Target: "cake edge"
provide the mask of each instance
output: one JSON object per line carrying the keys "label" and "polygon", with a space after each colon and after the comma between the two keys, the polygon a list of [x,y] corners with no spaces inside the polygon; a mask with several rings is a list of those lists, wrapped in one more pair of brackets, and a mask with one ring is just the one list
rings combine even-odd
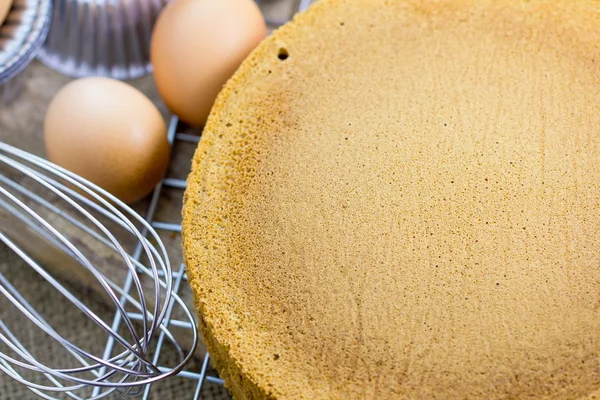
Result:
{"label": "cake edge", "polygon": [[246,373],[236,358],[231,355],[229,346],[219,341],[214,333],[215,329],[212,323],[205,318],[205,307],[200,298],[199,294],[202,290],[202,277],[198,267],[190,262],[189,249],[195,244],[191,240],[192,235],[190,231],[191,221],[197,214],[193,204],[200,204],[199,193],[202,187],[201,180],[204,166],[215,160],[215,156],[210,150],[217,132],[220,126],[220,116],[231,97],[236,94],[236,89],[245,83],[252,74],[253,68],[259,66],[265,58],[270,57],[274,46],[289,32],[293,31],[296,25],[315,19],[320,12],[325,12],[327,7],[334,3],[341,3],[345,0],[321,0],[313,4],[306,10],[295,15],[292,20],[275,30],[253,50],[223,87],[217,98],[205,125],[201,139],[192,159],[192,167],[187,179],[187,184],[183,199],[182,216],[182,243],[183,259],[186,264],[186,273],[188,277],[188,283],[192,289],[196,312],[199,319],[198,323],[201,333],[201,337],[210,355],[213,365],[223,380],[234,400],[257,399],[276,399],[276,397],[263,388]]}

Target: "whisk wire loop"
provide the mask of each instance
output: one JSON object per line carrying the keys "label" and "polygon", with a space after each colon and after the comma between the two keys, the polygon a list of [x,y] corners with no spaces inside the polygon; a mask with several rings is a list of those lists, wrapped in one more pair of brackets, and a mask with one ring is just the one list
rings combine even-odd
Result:
{"label": "whisk wire loop", "polygon": [[[53,345],[60,346],[67,356],[58,360],[71,365],[51,365],[28,349],[20,337],[24,332],[10,328],[0,309],[0,348],[0,370],[25,385],[35,394],[46,399],[102,399],[114,393],[120,396],[140,394],[145,386],[178,373],[193,355],[198,342],[198,331],[191,329],[191,344],[184,350],[164,321],[169,319],[174,304],[194,328],[195,318],[183,301],[173,290],[173,274],[167,251],[158,234],[147,221],[111,194],[78,176],[41,158],[0,142],[0,240],[66,300],[71,305],[79,309],[87,324],[100,329],[119,346],[111,354],[97,355],[63,335],[47,316],[20,293],[17,285],[0,272],[0,297],[14,307]],[[67,258],[99,287],[114,306],[123,322],[125,336],[104,320],[82,299],[77,296],[44,262],[38,262],[39,252],[35,240],[46,242],[45,252],[49,248]],[[132,279],[131,293],[97,267],[94,252],[96,248],[108,250],[128,279]],[[168,368],[158,367],[157,356],[150,358],[160,332],[160,347],[164,339],[172,344],[178,357],[177,364]],[[136,243],[134,252],[126,250],[130,243]],[[90,396],[89,388],[97,388]],[[3,216],[10,223],[3,223]]]}

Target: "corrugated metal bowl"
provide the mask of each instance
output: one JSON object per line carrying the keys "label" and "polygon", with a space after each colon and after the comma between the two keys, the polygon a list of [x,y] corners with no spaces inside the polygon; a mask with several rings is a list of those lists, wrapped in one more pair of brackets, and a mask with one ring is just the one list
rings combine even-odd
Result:
{"label": "corrugated metal bowl", "polygon": [[0,106],[4,106],[19,94],[23,78],[23,72],[40,49],[48,33],[52,5],[51,0],[15,0],[4,23],[0,27]]}
{"label": "corrugated metal bowl", "polygon": [[149,52],[152,29],[158,15],[169,0],[55,0],[51,29],[47,40],[39,56],[40,60],[49,67],[65,75],[74,77],[93,76],[106,76],[118,79],[130,79],[137,78],[151,72]]}

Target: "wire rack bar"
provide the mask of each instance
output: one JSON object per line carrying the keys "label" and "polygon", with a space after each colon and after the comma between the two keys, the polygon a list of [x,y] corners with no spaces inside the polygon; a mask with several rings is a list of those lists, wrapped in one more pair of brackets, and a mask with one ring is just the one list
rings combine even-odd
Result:
{"label": "wire rack bar", "polygon": [[[162,190],[163,183],[162,181],[157,184],[152,196],[145,219],[147,223],[152,224],[154,216],[156,212]],[[106,360],[111,358],[116,342],[112,336],[109,336],[104,351],[102,358]],[[168,134],[169,143],[172,144],[175,136],[175,132],[177,128],[178,120],[172,119],[169,125]],[[123,289],[123,293],[130,293],[134,280],[132,273],[128,272],[124,282]],[[116,312],[111,327],[114,331],[118,332],[123,322],[122,313]],[[142,252],[142,244],[140,242],[133,253],[133,258],[138,262]],[[92,397],[99,396],[103,389],[100,387],[95,387],[92,392]],[[120,299],[120,305],[124,308],[127,302],[127,297],[123,295]],[[144,228],[141,232],[142,236],[146,238],[148,234],[148,230]],[[105,369],[102,369],[101,374],[106,373]]]}
{"label": "wire rack bar", "polygon": [[[153,361],[153,365],[157,365],[159,360],[160,354],[164,343],[165,337],[164,331],[160,333]],[[182,279],[185,266],[182,262],[179,271],[178,278],[175,279],[173,290],[176,293],[178,293],[181,286]],[[175,303],[172,299],[168,305],[168,309],[165,315],[165,320],[167,325],[169,325],[171,317]],[[149,398],[150,392],[152,385],[150,384],[145,387],[144,392],[143,399],[146,400]]]}
{"label": "wire rack bar", "polygon": [[[169,326],[171,326],[188,329],[193,329],[193,327],[191,323],[187,321],[177,320],[172,318],[169,322]],[[126,314],[131,320],[135,320],[139,321],[143,320],[143,316],[139,313],[130,312]]]}
{"label": "wire rack bar", "polygon": [[198,383],[194,396],[195,399],[200,397],[200,395],[204,381],[205,380],[200,378],[206,375],[206,373],[210,359],[210,357],[208,353],[207,353],[204,358],[204,359],[201,370],[200,377],[198,380]]}
{"label": "wire rack bar", "polygon": [[[198,380],[202,377],[201,373],[183,370],[177,376],[193,380]],[[220,378],[209,375],[205,375],[205,381],[211,383],[222,385],[224,385],[224,381]],[[160,372],[167,372],[171,371],[171,368],[159,367]]]}
{"label": "wire rack bar", "polygon": [[[166,177],[155,188],[148,208],[146,221],[157,231],[176,232],[181,232],[181,224],[167,222],[153,221],[163,189],[168,188],[182,190],[186,187],[185,180]],[[205,383],[224,385],[224,380],[207,374],[210,357],[207,353],[202,363],[203,367],[199,373],[185,370],[179,372],[176,376],[197,381],[194,399],[198,399],[202,388]],[[168,138],[172,147],[178,141],[196,144],[201,137],[185,133],[177,133],[179,123],[177,117],[172,117],[169,125]],[[190,322],[172,319],[173,302],[171,302],[163,323],[168,326],[174,326],[186,329],[194,329]],[[185,265],[181,264],[178,271],[173,272],[174,285],[172,290],[178,294],[183,282],[188,280],[185,271]],[[164,334],[160,334],[155,351],[153,363],[157,364],[163,349]],[[106,346],[104,356],[109,358],[115,346],[114,341],[109,340]],[[142,400],[151,399],[152,385],[147,385],[143,390]],[[127,316],[132,320],[143,320],[142,313],[130,312]],[[113,328],[119,329],[122,323],[122,318],[117,313],[113,322]],[[127,276],[123,289],[128,293],[131,289],[131,277]],[[167,372],[172,369],[158,366],[162,372]]]}
{"label": "wire rack bar", "polygon": [[156,230],[168,231],[171,232],[181,232],[181,229],[182,231],[181,225],[173,223],[157,222],[152,222],[151,226]]}
{"label": "wire rack bar", "polygon": [[179,189],[185,189],[186,187],[186,181],[182,179],[181,179],[168,178],[164,180],[164,186],[167,187]]}

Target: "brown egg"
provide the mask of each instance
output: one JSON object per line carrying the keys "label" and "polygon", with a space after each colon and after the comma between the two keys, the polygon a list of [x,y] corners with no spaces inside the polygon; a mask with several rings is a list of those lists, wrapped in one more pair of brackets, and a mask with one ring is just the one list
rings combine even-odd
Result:
{"label": "brown egg", "polygon": [[113,79],[96,77],[76,80],[63,87],[51,101],[45,118],[44,135],[47,155],[49,160],[87,179],[108,191],[126,203],[131,203],[148,194],[162,177],[168,164],[170,148],[167,138],[166,127],[160,112],[148,98],[136,89],[122,82]]}
{"label": "brown egg", "polygon": [[153,32],[151,44],[151,60],[153,65],[155,82],[167,106],[183,120],[193,125],[204,125],[218,93],[246,57],[267,34],[266,24],[258,6],[251,0],[176,0],[167,6],[159,16]]}

